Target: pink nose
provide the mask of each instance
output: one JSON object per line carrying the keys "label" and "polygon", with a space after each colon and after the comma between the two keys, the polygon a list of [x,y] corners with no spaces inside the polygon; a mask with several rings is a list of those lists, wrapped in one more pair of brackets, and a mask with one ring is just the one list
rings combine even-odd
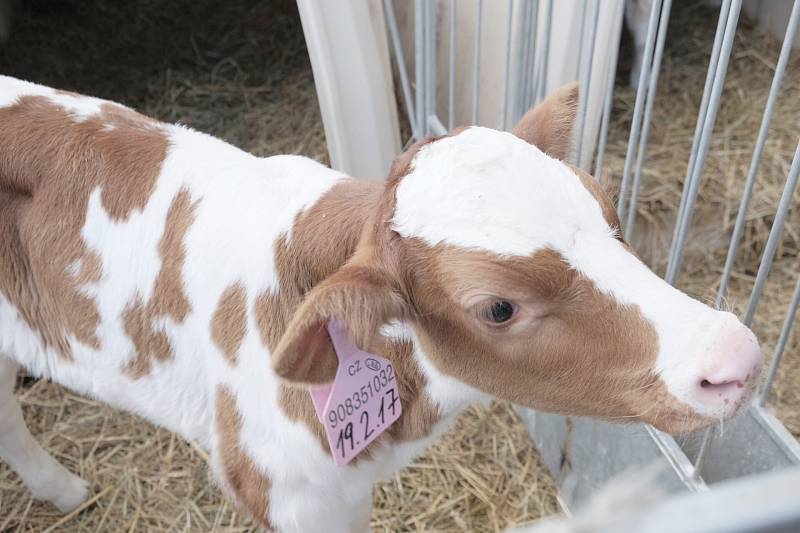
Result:
{"label": "pink nose", "polygon": [[749,395],[750,389],[760,372],[762,364],[762,353],[758,342],[751,330],[738,322],[727,321],[720,331],[711,349],[713,353],[711,355],[713,363],[706,372],[702,373],[698,384],[700,396],[704,397],[710,402],[715,403],[721,401],[725,404],[736,404]]}

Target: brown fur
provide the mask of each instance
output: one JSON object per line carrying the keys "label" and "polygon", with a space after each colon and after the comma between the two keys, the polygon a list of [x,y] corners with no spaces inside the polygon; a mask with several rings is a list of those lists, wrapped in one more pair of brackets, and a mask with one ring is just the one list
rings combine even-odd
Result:
{"label": "brown fur", "polygon": [[[371,224],[365,224],[364,211],[378,204],[383,185],[349,180],[337,184],[312,207],[298,217],[292,230],[291,243],[282,236],[276,244],[276,261],[281,289],[277,295],[268,293],[260,295],[256,303],[255,314],[262,340],[271,352],[278,353],[286,349],[278,347],[282,338],[294,338],[293,334],[285,335],[287,326],[292,316],[305,318],[294,326],[299,329],[320,328],[319,335],[304,335],[316,348],[309,351],[307,344],[297,349],[303,356],[293,363],[303,365],[304,383],[331,381],[339,364],[324,327],[324,314],[305,313],[309,304],[302,300],[313,287],[318,305],[320,298],[328,298],[327,311],[334,314],[346,312],[336,290],[327,293],[324,286],[352,283],[351,295],[360,291],[381,290],[387,280],[369,278],[369,272],[361,271],[358,266],[344,266],[355,252],[363,228],[370,228]],[[360,325],[351,329],[351,333],[360,345],[391,360],[398,376],[399,392],[404,411],[404,416],[376,441],[416,439],[428,434],[439,415],[438,410],[424,392],[424,378],[416,366],[409,342],[389,341],[375,334],[383,319],[392,312],[357,317],[357,313],[348,312],[340,318]],[[284,385],[281,389],[279,404],[290,420],[303,422],[317,437],[324,450],[329,449],[324,430],[317,417],[306,387]],[[379,444],[373,443],[361,457],[368,457],[370,449]],[[399,305],[390,296],[387,305]],[[289,372],[278,364],[279,374]]]}
{"label": "brown fur", "polygon": [[[0,203],[0,290],[30,327],[38,331],[45,345],[53,348],[65,358],[72,358],[67,338],[70,333],[85,344],[99,350],[100,344],[95,332],[100,318],[93,299],[80,290],[83,285],[101,278],[100,262],[96,252],[87,249],[79,232],[84,224],[90,192],[102,186],[101,202],[113,220],[125,220],[133,210],[143,208],[153,189],[167,150],[167,138],[150,120],[120,106],[105,104],[100,114],[78,122],[62,108],[39,96],[22,96],[15,105],[0,108]],[[77,276],[69,272],[79,265]]]}
{"label": "brown fur", "polygon": [[197,201],[192,202],[188,190],[182,188],[174,197],[167,214],[164,231],[158,246],[161,268],[156,278],[150,300],[146,303],[138,296],[126,306],[123,317],[126,334],[130,337],[134,345],[136,354],[133,360],[125,365],[124,370],[131,378],[138,379],[150,372],[153,359],[163,362],[173,357],[173,352],[166,333],[153,325],[158,318],[168,317],[181,324],[191,310],[191,306],[185,293],[182,280],[182,270],[185,259],[184,239],[193,221]]}
{"label": "brown fur", "polygon": [[216,426],[219,443],[220,458],[223,474],[227,487],[233,494],[234,500],[241,509],[248,513],[263,527],[272,530],[269,518],[268,496],[271,486],[271,481],[242,448],[240,442],[242,423],[234,393],[224,385],[218,385],[216,393]]}
{"label": "brown fur", "polygon": [[577,111],[579,91],[577,81],[563,86],[550,95],[545,101],[529,110],[520,120],[513,130],[514,135],[536,146],[549,155],[560,160],[567,160],[570,150],[570,144],[575,115]]}
{"label": "brown fur", "polygon": [[210,324],[211,338],[222,352],[228,362],[232,365],[236,364],[237,354],[246,333],[247,312],[246,307],[246,289],[239,283],[235,283],[226,289],[221,296]]}

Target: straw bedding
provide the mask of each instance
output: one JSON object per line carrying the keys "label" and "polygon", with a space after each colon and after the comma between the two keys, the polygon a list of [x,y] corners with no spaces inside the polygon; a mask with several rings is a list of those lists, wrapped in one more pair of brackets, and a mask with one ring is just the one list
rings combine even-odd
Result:
{"label": "straw bedding", "polygon": [[[256,154],[301,153],[326,162],[325,141],[308,60],[293,2],[240,1],[227,3],[147,0],[123,3],[28,1],[16,21],[14,38],[0,53],[0,72],[67,89],[121,101],[157,118],[180,122],[225,139]],[[31,499],[9,467],[0,463],[0,531],[250,531],[252,526],[227,503],[210,480],[204,451],[171,433],[45,382],[21,378],[18,393],[30,428],[40,443],[69,469],[92,482],[92,496],[84,506],[67,516]],[[509,524],[557,512],[554,487],[516,413],[506,404],[470,408],[446,437],[415,464],[374,488],[374,530],[496,531]],[[718,277],[729,232],[777,50],[774,42],[745,27],[740,33],[697,213],[693,244],[687,254],[681,286],[706,299]],[[676,15],[665,61],[640,202],[637,242],[648,260],[663,271],[664,251],[678,199],[706,61],[713,14],[704,9]],[[734,303],[745,301],[798,134],[800,105],[797,60],[791,66],[767,150],[731,292]],[[797,271],[797,231],[789,223],[755,327],[770,348],[789,297],[789,280]],[[800,434],[800,395],[790,384],[800,382],[800,340],[793,336],[774,396],[781,415]],[[608,162],[615,176],[621,170],[633,100],[632,91],[621,87],[616,98]]]}

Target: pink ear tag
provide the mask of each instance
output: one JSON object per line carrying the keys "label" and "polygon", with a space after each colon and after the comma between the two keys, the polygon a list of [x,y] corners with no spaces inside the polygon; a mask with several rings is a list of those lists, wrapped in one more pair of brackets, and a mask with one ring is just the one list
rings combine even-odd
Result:
{"label": "pink ear tag", "polygon": [[309,389],[318,416],[325,428],[328,441],[335,463],[340,466],[345,465],[400,417],[402,410],[394,368],[388,359],[360,350],[352,344],[343,326],[335,320],[326,325],[340,364],[335,379],[331,385]]}

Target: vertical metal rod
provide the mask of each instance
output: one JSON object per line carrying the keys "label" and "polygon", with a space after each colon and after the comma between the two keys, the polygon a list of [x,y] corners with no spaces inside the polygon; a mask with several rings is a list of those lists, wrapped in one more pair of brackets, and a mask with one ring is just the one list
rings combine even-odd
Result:
{"label": "vertical metal rod", "polygon": [[482,14],[482,8],[483,0],[477,0],[476,12],[475,42],[474,61],[474,74],[473,97],[473,103],[472,124],[478,124],[480,90],[480,68],[481,60],[480,56],[481,50],[481,36]]}
{"label": "vertical metal rod", "polygon": [[454,126],[454,121],[455,109],[454,105],[455,83],[456,47],[456,28],[457,0],[451,0],[450,5],[450,28],[449,43],[450,47],[449,52],[449,71],[448,94],[448,127],[451,131]]}
{"label": "vertical metal rod", "polygon": [[531,79],[531,65],[534,60],[532,56],[531,45],[532,36],[536,34],[536,29],[533,25],[533,15],[534,5],[533,0],[528,0],[525,3],[525,32],[522,39],[523,60],[522,63],[522,76],[519,91],[519,105],[523,116],[529,107],[528,96]]}
{"label": "vertical metal rod", "polygon": [[546,5],[546,11],[547,15],[544,21],[542,43],[539,49],[539,57],[537,61],[537,73],[536,78],[537,84],[536,93],[534,101],[537,103],[544,99],[544,95],[546,90],[546,85],[549,48],[552,22],[553,0],[547,0]]}
{"label": "vertical metal rod", "polygon": [[581,6],[580,21],[579,29],[577,35],[577,53],[578,51],[577,60],[577,66],[576,70],[580,71],[580,67],[583,63],[583,56],[584,50],[583,43],[585,31],[587,13],[586,4],[586,0],[581,1],[583,2],[576,2],[577,5]]}
{"label": "vertical metal rod", "polygon": [[672,263],[676,252],[675,248],[685,212],[685,207],[691,186],[690,179],[692,175],[701,138],[705,118],[719,60],[719,56],[721,49],[730,8],[731,0],[723,0],[721,7],[713,45],[700,105],[688,164],[686,176],[676,217],[672,241],[668,258],[667,272],[665,278],[672,277],[670,273]]}
{"label": "vertical metal rod", "polygon": [[715,72],[714,81],[706,115],[703,119],[702,133],[696,159],[691,177],[687,177],[690,187],[684,208],[684,215],[681,222],[670,263],[668,267],[666,279],[669,283],[674,285],[677,279],[683,252],[683,248],[691,221],[708,151],[724,84],[741,7],[741,0],[732,0],[729,14],[727,18],[725,32],[719,58],[719,63]]}
{"label": "vertical metal rod", "polygon": [[766,246],[763,252],[753,289],[743,322],[749,326],[752,322],[774,257],[775,251],[780,240],[786,218],[797,186],[800,173],[800,141],[798,144],[779,204]]}
{"label": "vertical metal rod", "polygon": [[518,84],[518,94],[517,98],[520,116],[524,115],[528,108],[527,103],[527,99],[530,68],[531,59],[530,36],[533,31],[532,27],[532,0],[526,0],[523,5],[524,9],[522,14],[523,24],[522,30],[520,59],[521,73]]}
{"label": "vertical metal rod", "polygon": [[425,26],[424,22],[425,12],[425,4],[424,0],[415,0],[415,8],[414,12],[415,22],[415,71],[416,113],[416,121],[417,129],[414,133],[415,139],[420,139],[425,136],[426,132],[425,119],[425,69],[424,52],[425,44],[424,34]]}
{"label": "vertical metal rod", "polygon": [[425,118],[427,131],[431,132],[429,117],[436,114],[437,73],[436,64],[436,8],[437,4],[436,0],[426,0],[427,4],[426,21],[426,72],[425,76],[426,84],[426,101]]}
{"label": "vertical metal rod", "polygon": [[609,124],[612,106],[621,35],[624,16],[625,0],[617,0],[617,10],[615,14],[610,53],[611,54],[607,73],[606,88],[604,98],[602,121],[596,162],[594,175],[599,180],[603,171]]}
{"label": "vertical metal rod", "polygon": [[752,156],[733,232],[731,238],[722,277],[716,299],[716,306],[719,307],[725,297],[731,273],[743,231],[761,157],[774,109],[775,102],[780,92],[780,88],[800,21],[800,0],[795,0],[776,67],[760,127],[755,148]]}
{"label": "vertical metal rod", "polygon": [[384,11],[393,47],[394,54],[398,67],[403,95],[406,105],[409,122],[412,132],[417,132],[416,121],[414,106],[411,95],[411,89],[407,71],[403,48],[400,38],[393,4],[392,0],[383,0]]}
{"label": "vertical metal rod", "polygon": [[576,147],[575,164],[579,167],[583,168],[582,160],[584,140],[584,135],[587,111],[588,97],[591,79],[592,67],[599,16],[599,0],[593,0],[591,4],[591,9],[590,13],[591,27],[586,45],[588,54],[585,58],[584,65],[578,65],[581,69],[581,73],[580,77],[578,130],[576,138]]}
{"label": "vertical metal rod", "polygon": [[530,40],[528,45],[529,49],[529,64],[527,70],[527,75],[528,81],[524,92],[526,102],[525,109],[532,107],[536,81],[535,74],[536,62],[536,55],[538,44],[538,30],[539,0],[532,0],[531,15],[531,25]]}
{"label": "vertical metal rod", "polygon": [[672,0],[664,0],[662,7],[659,25],[656,48],[654,54],[649,81],[647,85],[647,98],[643,122],[643,128],[641,134],[636,161],[636,165],[627,221],[625,225],[624,239],[629,241],[632,235],[636,217],[636,212],[641,181],[642,170],[645,158],[653,110],[664,47],[668,28]]}
{"label": "vertical metal rod", "polygon": [[510,69],[512,32],[513,12],[513,0],[507,0],[506,4],[507,6],[506,39],[506,54],[503,72],[503,96],[500,121],[502,131],[508,129],[508,111],[509,89],[509,75]]}
{"label": "vertical metal rod", "polygon": [[630,132],[617,208],[618,216],[621,221],[625,219],[627,197],[635,147],[639,134],[646,90],[647,73],[650,68],[655,42],[658,17],[662,4],[662,0],[654,0],[651,6],[645,47],[635,100],[634,111]]}
{"label": "vertical metal rod", "polygon": [[800,277],[798,277],[791,302],[790,302],[770,366],[767,377],[760,395],[759,404],[763,407],[768,401],[772,386],[786,346],[793,325],[800,300]]}

